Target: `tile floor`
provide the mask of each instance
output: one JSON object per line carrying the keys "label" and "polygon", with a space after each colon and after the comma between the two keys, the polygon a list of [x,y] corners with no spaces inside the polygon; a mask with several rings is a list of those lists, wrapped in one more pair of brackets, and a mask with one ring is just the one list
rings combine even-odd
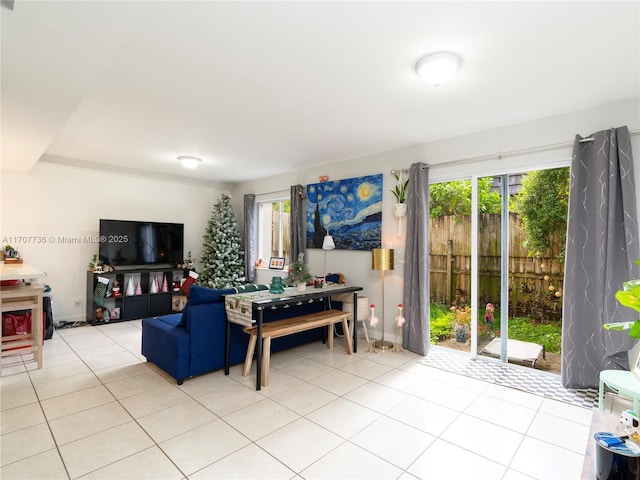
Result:
{"label": "tile floor", "polygon": [[358,354],[348,356],[338,341],[333,352],[319,342],[272,355],[271,386],[255,392],[255,376],[241,377],[241,366],[234,366],[229,377],[220,371],[187,380],[180,386],[140,355],[141,322],[137,321],[57,330],[44,347],[44,369],[33,369],[33,364],[16,363],[17,356],[4,358],[1,382],[1,479],[56,479],[414,479],[563,480],[580,479],[592,410],[420,364],[420,356],[387,351],[369,355],[362,341]]}

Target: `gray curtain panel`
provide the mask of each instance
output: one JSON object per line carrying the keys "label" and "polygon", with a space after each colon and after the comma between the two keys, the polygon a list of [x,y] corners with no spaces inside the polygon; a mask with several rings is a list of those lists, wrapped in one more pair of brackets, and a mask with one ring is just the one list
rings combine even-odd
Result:
{"label": "gray curtain panel", "polygon": [[429,199],[428,166],[422,163],[416,163],[411,165],[409,172],[409,181],[406,200],[407,206],[407,216],[404,287],[404,311],[406,322],[403,329],[403,347],[421,355],[426,355],[429,349],[430,341],[430,327],[429,323],[430,309],[429,260]]}
{"label": "gray curtain panel", "polygon": [[572,156],[564,283],[561,371],[563,385],[568,388],[598,387],[600,371],[606,369],[628,369],[628,350],[636,343],[624,332],[604,331],[603,323],[636,320],[636,312],[619,304],[615,298],[615,292],[621,289],[623,282],[633,278],[639,278],[639,268],[633,263],[639,256],[637,214],[632,155],[628,127],[621,127],[589,135],[595,140],[582,143],[580,135],[576,137]]}
{"label": "gray curtain panel", "polygon": [[255,283],[256,273],[255,263],[257,259],[257,231],[258,223],[257,218],[256,199],[254,194],[244,194],[244,239],[245,261],[245,277],[247,283]]}
{"label": "gray curtain panel", "polygon": [[[291,248],[289,261],[292,262],[296,261],[299,253],[305,253],[306,258],[306,225],[305,220],[306,214],[305,209],[306,189],[301,185],[292,185],[290,191],[291,211],[290,222]],[[305,262],[309,259],[305,258]]]}

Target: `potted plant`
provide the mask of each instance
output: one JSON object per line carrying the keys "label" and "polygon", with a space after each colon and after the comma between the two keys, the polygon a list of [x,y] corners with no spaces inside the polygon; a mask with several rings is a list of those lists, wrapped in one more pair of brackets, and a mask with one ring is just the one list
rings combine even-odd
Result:
{"label": "potted plant", "polygon": [[3,254],[1,259],[5,261],[5,263],[22,263],[19,252],[10,245],[6,244],[2,249],[1,253]]}
{"label": "potted plant", "polygon": [[409,180],[403,181],[400,175],[394,174],[396,180],[396,184],[395,188],[391,191],[396,199],[396,203],[394,206],[394,211],[395,215],[398,220],[397,231],[397,235],[401,236],[403,231],[402,220],[405,215],[407,210],[406,199],[406,191],[408,186]]}
{"label": "potted plant", "polygon": [[[619,303],[626,307],[628,307],[640,312],[640,279],[633,279],[623,283],[623,289],[616,292],[615,296]],[[640,339],[640,319],[633,322],[622,322],[608,323],[604,325],[604,328],[608,330],[629,330],[629,336],[636,339]],[[640,259],[634,263],[640,264]]]}
{"label": "potted plant", "polygon": [[102,265],[102,261],[98,259],[98,255],[94,254],[91,261],[90,261],[88,266],[90,271],[97,273],[102,273],[103,270]]}
{"label": "potted plant", "polygon": [[457,342],[462,343],[466,342],[469,334],[470,328],[471,312],[469,306],[461,307],[454,306],[451,307],[451,310],[454,314],[453,325],[453,329],[455,336]]}
{"label": "potted plant", "polygon": [[298,291],[305,291],[307,283],[313,280],[313,276],[309,273],[307,265],[303,262],[304,253],[299,253],[297,261],[292,263],[289,268],[289,274],[287,280],[289,284],[292,284],[297,286]]}
{"label": "potted plant", "polygon": [[396,184],[395,188],[391,191],[396,199],[396,203],[394,207],[394,211],[398,217],[404,216],[406,212],[406,193],[409,181],[409,179],[403,182],[400,176],[394,173],[396,180]]}

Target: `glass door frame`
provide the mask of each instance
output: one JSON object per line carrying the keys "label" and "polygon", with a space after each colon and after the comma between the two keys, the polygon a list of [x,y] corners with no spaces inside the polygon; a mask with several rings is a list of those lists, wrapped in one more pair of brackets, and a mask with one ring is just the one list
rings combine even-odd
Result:
{"label": "glass door frame", "polygon": [[[500,362],[507,363],[507,351],[509,308],[509,224],[508,220],[509,210],[509,173],[499,174],[491,175],[494,177],[501,176],[501,246],[500,250],[501,258],[500,285],[500,327],[501,345]],[[470,354],[475,357],[479,357],[478,346],[478,280],[479,276],[478,257],[478,239],[479,223],[478,200],[478,180],[487,176],[485,175],[471,174],[472,193],[471,212],[471,294],[471,343]],[[507,220],[505,221],[505,211]]]}

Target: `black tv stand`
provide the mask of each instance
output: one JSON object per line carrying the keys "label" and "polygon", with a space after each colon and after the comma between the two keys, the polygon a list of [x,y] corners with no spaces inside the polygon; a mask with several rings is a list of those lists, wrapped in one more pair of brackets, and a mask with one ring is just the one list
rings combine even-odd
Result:
{"label": "black tv stand", "polygon": [[[86,305],[86,320],[89,324],[94,325],[139,319],[152,316],[158,316],[180,311],[186,302],[186,298],[179,288],[183,280],[188,274],[188,270],[170,266],[143,265],[120,267],[114,271],[103,273],[88,271],[87,276]],[[94,300],[94,296],[99,277],[108,279],[107,292],[104,298],[99,298],[103,306]],[[157,292],[153,293],[153,282],[157,279],[158,285]],[[118,282],[120,291],[114,291],[114,281]],[[130,281],[133,288],[133,294],[127,291]],[[166,279],[166,289],[163,289],[163,284]]]}

